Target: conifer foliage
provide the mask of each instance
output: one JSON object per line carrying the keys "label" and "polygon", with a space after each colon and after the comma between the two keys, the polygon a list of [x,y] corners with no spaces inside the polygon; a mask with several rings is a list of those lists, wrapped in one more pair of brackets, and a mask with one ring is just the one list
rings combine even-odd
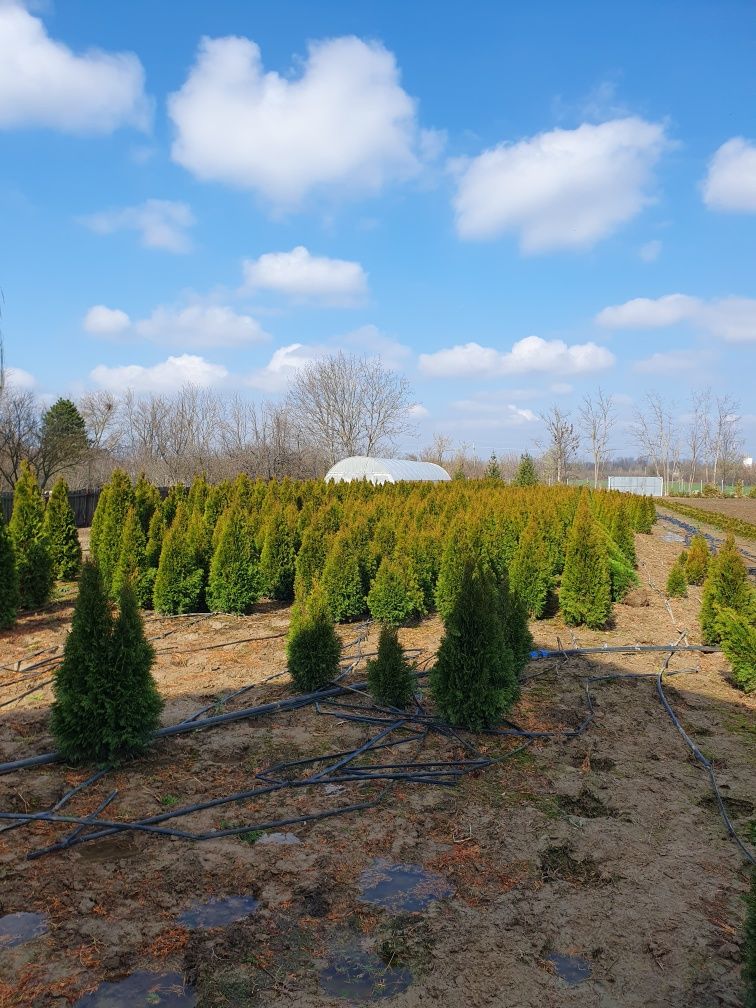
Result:
{"label": "conifer foliage", "polygon": [[19,603],[18,574],[17,575],[15,554],[10,536],[1,509],[0,511],[0,630],[7,629],[14,625]]}
{"label": "conifer foliage", "polygon": [[367,597],[367,604],[372,617],[382,623],[397,626],[413,616],[422,614],[424,610],[424,596],[415,576],[412,565],[406,561],[402,563],[393,558],[385,557],[381,562]]}
{"label": "conifer foliage", "polygon": [[415,683],[415,678],[411,667],[407,661],[395,625],[383,624],[380,631],[377,656],[367,663],[367,686],[378,704],[402,709],[407,707],[413,698]]}
{"label": "conifer foliage", "polygon": [[516,698],[518,689],[514,671],[514,659],[507,646],[496,594],[496,586],[490,573],[483,564],[468,557],[463,566],[460,588],[445,624],[445,631],[431,675],[431,687],[440,715],[449,722],[473,730],[479,730],[494,724],[509,708]]}
{"label": "conifer foliage", "polygon": [[14,489],[13,513],[8,527],[14,549],[19,593],[19,600],[21,608],[36,608],[45,604],[49,599],[53,587],[54,573],[47,541],[44,531],[44,517],[45,505],[35,477],[28,463],[24,461],[21,468],[21,473]]}
{"label": "conifer foliage", "polygon": [[189,521],[184,503],[178,505],[172,525],[164,537],[153,593],[153,603],[156,611],[166,614],[179,614],[197,611],[202,599],[204,583],[204,571],[198,560],[195,549],[189,537]]}
{"label": "conifer foliage", "polygon": [[741,611],[725,607],[719,608],[715,622],[715,627],[722,651],[730,663],[737,682],[747,693],[756,690],[756,598],[752,597],[747,608]]}
{"label": "conifer foliage", "polygon": [[152,578],[147,574],[146,551],[146,542],[142,526],[136,506],[131,506],[128,511],[121,538],[119,555],[113,574],[110,593],[112,598],[119,598],[123,589],[127,584],[131,586],[138,604],[143,608],[152,608]]}
{"label": "conifer foliage", "polygon": [[543,533],[535,516],[529,522],[521,536],[509,570],[511,591],[521,599],[529,615],[535,618],[540,618],[545,610],[552,581],[551,566]]}
{"label": "conifer foliage", "polygon": [[55,483],[46,507],[44,518],[43,527],[50,554],[54,575],[58,580],[71,581],[77,578],[81,567],[82,553],[74,517],[69,501],[68,485],[62,477]]}
{"label": "conifer foliage", "polygon": [[734,537],[730,534],[716,555],[710,561],[707,576],[703,586],[702,601],[699,619],[704,643],[712,645],[720,642],[721,630],[717,622],[720,609],[725,608],[745,612],[750,611],[753,601],[753,591],[748,582],[748,571],[734,541]]}
{"label": "conifer foliage", "polygon": [[248,613],[260,597],[260,576],[258,566],[258,555],[252,532],[241,508],[237,505],[231,505],[224,513],[221,519],[217,541],[210,567],[207,601],[212,611],[241,614]]}
{"label": "conifer foliage", "polygon": [[687,597],[687,588],[688,584],[686,574],[686,568],[684,562],[679,557],[670,570],[667,581],[666,588],[667,596],[671,598],[676,597]]}
{"label": "conifer foliage", "polygon": [[293,610],[287,646],[288,669],[298,691],[307,692],[318,690],[333,680],[338,673],[341,653],[341,642],[336,632],[325,594],[317,582],[306,598],[296,602]]}
{"label": "conifer foliage", "polygon": [[593,629],[599,629],[605,626],[611,613],[612,603],[609,563],[605,541],[591,513],[588,497],[584,495],[581,499],[568,537],[559,598],[563,616],[568,624],[585,625]]}
{"label": "conifer foliage", "polygon": [[92,561],[83,565],[79,583],[79,593],[64,651],[63,661],[55,676],[52,728],[58,748],[66,760],[72,763],[115,764],[143,750],[157,726],[161,703],[151,672],[155,652],[145,638],[134,595],[128,584],[121,592],[119,615],[114,619],[99,569]]}
{"label": "conifer foliage", "polygon": [[689,584],[698,585],[702,584],[705,578],[710,558],[710,554],[706,540],[702,535],[694,535],[691,540],[686,559],[686,576]]}

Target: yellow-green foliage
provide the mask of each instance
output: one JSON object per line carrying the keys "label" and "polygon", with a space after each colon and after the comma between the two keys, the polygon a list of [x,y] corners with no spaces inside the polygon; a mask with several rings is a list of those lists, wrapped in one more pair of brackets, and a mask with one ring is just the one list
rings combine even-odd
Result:
{"label": "yellow-green foliage", "polygon": [[[501,612],[518,656],[528,647],[522,614],[542,615],[548,592],[562,580],[562,599],[579,590],[585,612],[578,614],[571,602],[564,613],[571,620],[590,619],[591,625],[602,626],[608,616],[604,579],[608,575],[610,598],[618,598],[634,580],[632,534],[650,526],[654,503],[611,491],[591,491],[562,486],[508,486],[494,480],[458,480],[442,484],[401,484],[376,487],[364,483],[326,484],[321,481],[254,481],[243,475],[211,487],[199,476],[190,489],[175,486],[162,502],[142,477],[133,489],[125,474],[119,472],[103,490],[93,530],[94,554],[100,561],[108,589],[120,556],[120,536],[130,505],[134,507],[146,537],[144,582],[160,611],[179,612],[207,606],[205,594],[212,565],[212,604],[216,606],[226,585],[254,582],[222,607],[246,611],[260,594],[304,600],[318,580],[330,612],[335,621],[357,619],[370,609],[378,619],[395,622],[436,608],[447,617],[455,604],[465,558],[471,555],[486,567],[500,597]],[[600,558],[586,586],[570,585],[571,573],[562,571],[581,493]],[[234,531],[241,546],[230,548],[225,517],[233,506],[243,525]],[[225,528],[227,541],[218,549]]]}

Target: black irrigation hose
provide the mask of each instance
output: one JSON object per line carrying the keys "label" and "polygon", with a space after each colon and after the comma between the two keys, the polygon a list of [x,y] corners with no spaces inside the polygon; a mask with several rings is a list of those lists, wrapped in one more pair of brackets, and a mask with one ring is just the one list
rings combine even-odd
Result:
{"label": "black irrigation hose", "polygon": [[580,647],[554,650],[546,649],[539,649],[530,652],[529,659],[534,660],[572,656],[599,654],[621,653],[626,654],[656,652],[684,652],[717,653],[722,649],[716,647],[692,644],[694,645],[634,645],[589,647],[581,648]]}
{"label": "black irrigation hose", "polygon": [[21,694],[9,700],[0,703],[0,708],[5,707],[17,702],[26,697],[42,689],[51,684],[55,680],[51,679],[48,679],[32,687]]}
{"label": "black irrigation hose", "polygon": [[[109,772],[108,768],[96,772],[88,778],[65,793],[48,811],[52,813],[56,812],[71,800],[76,795],[99,780]],[[22,822],[17,822],[0,828],[0,833],[7,832],[26,824]]]}

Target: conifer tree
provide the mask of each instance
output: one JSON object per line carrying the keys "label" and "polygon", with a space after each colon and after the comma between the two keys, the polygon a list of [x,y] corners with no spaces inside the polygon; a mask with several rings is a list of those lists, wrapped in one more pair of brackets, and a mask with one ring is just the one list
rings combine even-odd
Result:
{"label": "conifer tree", "polygon": [[367,604],[372,617],[382,623],[396,626],[413,616],[424,613],[424,598],[411,563],[406,556],[401,562],[396,558],[385,557],[382,561],[367,596]]}
{"label": "conifer tree", "polygon": [[678,559],[670,570],[667,581],[666,588],[666,593],[668,597],[687,597],[687,582],[685,565]]}
{"label": "conifer tree", "polygon": [[111,658],[112,614],[99,569],[93,561],[85,561],[79,580],[79,589],[70,631],[66,639],[63,662],[55,674],[53,689],[55,700],[52,710],[52,731],[58,748],[65,760],[74,763],[97,761],[105,758],[102,741],[102,724],[108,701],[107,682],[112,677]]}
{"label": "conifer tree", "polygon": [[326,558],[321,579],[321,584],[329,610],[334,620],[338,622],[349,620],[361,616],[365,611],[366,603],[363,585],[358,544],[353,535],[342,533],[337,535]]}
{"label": "conifer tree", "polygon": [[43,605],[49,600],[54,580],[53,567],[43,526],[45,505],[32,469],[27,462],[22,462],[20,477],[15,485],[12,516],[8,528],[14,548],[20,604],[22,608],[36,608]]}
{"label": "conifer tree", "polygon": [[158,716],[162,705],[150,672],[155,652],[146,640],[133,593],[127,585],[122,591],[118,618],[114,621],[98,567],[89,561],[83,565],[71,629],[66,641],[63,662],[55,677],[52,729],[59,749],[66,760],[73,763],[115,764],[145,748],[158,724]]}
{"label": "conifer tree", "polygon": [[534,463],[532,457],[527,453],[522,455],[517,471],[513,480],[513,485],[523,487],[537,485],[538,481]]}
{"label": "conifer tree", "polygon": [[703,587],[701,608],[699,617],[703,642],[710,645],[719,643],[720,638],[717,622],[719,608],[748,611],[753,591],[748,582],[748,571],[744,562],[738,551],[732,534],[728,534],[727,538],[717,554],[710,560],[708,571]]}
{"label": "conifer tree", "polygon": [[144,473],[140,474],[134,486],[133,499],[143,533],[147,537],[152,517],[161,504],[160,494],[156,487],[149,481]]}
{"label": "conifer tree", "polygon": [[76,579],[81,568],[82,553],[74,517],[69,501],[69,494],[67,482],[61,478],[55,483],[45,510],[43,528],[49,551],[54,575],[58,580],[69,581]]}
{"label": "conifer tree", "polygon": [[609,618],[612,607],[611,584],[606,542],[591,513],[588,496],[584,494],[581,499],[568,537],[559,598],[561,611],[566,624],[585,625],[593,629],[604,628]]}
{"label": "conifer tree", "polygon": [[466,561],[470,559],[471,551],[469,536],[466,536],[458,524],[447,537],[441,555],[435,590],[435,604],[438,612],[444,620],[449,616],[453,608],[462,585],[462,578]]}
{"label": "conifer tree", "polygon": [[321,577],[330,545],[331,537],[318,520],[303,530],[300,548],[296,556],[295,567],[294,592],[296,598],[303,598],[309,593],[315,580]]}
{"label": "conifer tree", "polygon": [[115,599],[120,598],[124,586],[130,585],[139,606],[143,608],[151,608],[154,579],[147,575],[146,550],[146,541],[136,506],[132,506],[127,513],[121,539],[119,555],[112,578],[110,596]]}
{"label": "conifer tree", "polygon": [[248,613],[259,599],[261,590],[258,553],[248,521],[239,504],[231,504],[221,516],[219,534],[210,567],[207,595],[208,605],[212,611],[242,614]]}
{"label": "conifer tree", "polygon": [[153,568],[156,570],[159,564],[161,550],[166,529],[166,523],[164,514],[161,508],[157,508],[151,518],[147,535],[146,552],[146,561],[148,568]]}
{"label": "conifer tree", "polygon": [[260,558],[260,576],[264,591],[269,597],[280,600],[291,600],[294,594],[295,557],[294,530],[283,510],[278,509],[271,517],[266,526]]}
{"label": "conifer tree", "polygon": [[460,589],[445,624],[445,631],[431,675],[431,687],[440,715],[449,722],[473,730],[479,730],[494,724],[510,707],[517,695],[517,684],[513,671],[513,658],[507,647],[495,594],[496,590],[491,576],[483,565],[468,558],[463,567]]}
{"label": "conifer tree", "polygon": [[110,479],[105,507],[95,546],[89,545],[92,555],[99,567],[107,591],[111,592],[113,575],[120,553],[121,537],[128,510],[134,503],[134,496],[130,478],[123,470],[115,470]]}
{"label": "conifer tree", "polygon": [[502,475],[498,460],[495,452],[492,453],[484,474],[484,479],[492,483],[496,483],[501,481]]}
{"label": "conifer tree", "polygon": [[401,709],[406,708],[412,700],[415,687],[415,678],[399,641],[396,626],[383,624],[380,631],[377,656],[367,663],[367,679],[369,691],[378,704]]}
{"label": "conifer tree", "polygon": [[325,595],[320,586],[316,581],[307,597],[296,602],[293,610],[287,645],[288,668],[296,688],[302,692],[312,692],[325,686],[338,675],[341,652],[341,642],[337,634]]}
{"label": "conifer tree", "polygon": [[722,651],[730,663],[738,683],[747,693],[756,690],[756,593],[752,593],[748,606],[743,611],[736,611],[732,608],[720,607],[715,620],[715,627]]}
{"label": "conifer tree", "polygon": [[710,552],[705,538],[701,535],[696,535],[691,538],[686,560],[686,576],[689,584],[700,585],[705,579],[710,559]]}
{"label": "conifer tree", "polygon": [[154,583],[153,602],[156,611],[166,614],[177,614],[197,611],[200,604],[203,590],[204,572],[197,562],[196,552],[188,537],[188,516],[183,502],[178,505],[172,525],[165,534],[158,568]]}
{"label": "conifer tree", "polygon": [[637,560],[633,531],[627,509],[624,505],[620,505],[613,520],[611,532],[613,541],[619,548],[630,567],[635,567]]}
{"label": "conifer tree", "polygon": [[[746,897],[746,915],[742,957],[743,961],[742,975],[745,986],[743,1008],[756,1008],[756,868],[751,868],[750,892]],[[752,826],[752,838],[755,831]]]}
{"label": "conifer tree", "polygon": [[98,498],[97,504],[94,512],[90,529],[90,535],[89,554],[91,558],[96,559],[99,554],[100,545],[110,489],[109,485],[105,484],[101,489]]}
{"label": "conifer tree", "polygon": [[[158,726],[163,703],[151,670],[155,659],[154,647],[146,639],[136,597],[130,583],[126,582],[121,589],[119,599],[119,611],[114,623],[111,638],[108,701],[102,718],[107,724],[107,733],[101,740],[107,751],[99,758],[111,763],[116,763],[142,752],[148,745]],[[141,533],[141,526],[137,519],[137,524]]]}
{"label": "conifer tree", "polygon": [[540,619],[545,609],[552,581],[551,567],[541,528],[535,515],[528,523],[520,537],[509,571],[510,590],[522,600],[529,615]]}
{"label": "conifer tree", "polygon": [[0,630],[8,629],[14,624],[19,604],[19,595],[18,578],[14,548],[1,509],[0,512]]}

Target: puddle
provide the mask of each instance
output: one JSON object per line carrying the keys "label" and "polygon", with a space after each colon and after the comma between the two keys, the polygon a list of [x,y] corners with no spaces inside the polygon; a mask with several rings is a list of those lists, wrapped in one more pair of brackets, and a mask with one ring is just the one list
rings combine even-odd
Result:
{"label": "puddle", "polygon": [[47,919],[45,915],[39,913],[25,912],[17,912],[0,917],[0,949],[16,947],[41,936],[48,932]]}
{"label": "puddle", "polygon": [[251,897],[231,896],[232,897],[219,898],[200,903],[194,903],[178,917],[178,923],[190,929],[206,929],[220,927],[239,921],[251,915],[259,905],[258,901]]}
{"label": "puddle", "polygon": [[592,972],[590,963],[585,958],[567,955],[554,952],[546,956],[547,960],[555,967],[556,975],[570,986],[577,986],[590,978]]}
{"label": "puddle", "polygon": [[412,982],[412,975],[408,968],[387,966],[376,954],[362,950],[358,945],[346,945],[330,957],[327,964],[319,973],[319,981],[322,992],[335,997],[348,998],[354,1001],[375,1001],[393,996],[406,990]]}
{"label": "puddle", "polygon": [[362,874],[360,880],[360,900],[394,912],[408,912],[425,910],[432,902],[454,895],[454,887],[442,875],[428,871],[416,864],[395,864],[384,859],[377,859]]}
{"label": "puddle", "polygon": [[686,537],[682,535],[675,533],[671,532],[667,532],[663,534],[662,538],[665,542],[678,543],[686,543]]}
{"label": "puddle", "polygon": [[104,982],[92,993],[85,995],[76,1002],[74,1008],[151,1008],[156,1005],[162,1008],[194,1008],[197,1004],[197,997],[191,988],[185,985],[182,975],[178,973],[157,974],[145,972],[137,972],[121,981],[115,982]]}

